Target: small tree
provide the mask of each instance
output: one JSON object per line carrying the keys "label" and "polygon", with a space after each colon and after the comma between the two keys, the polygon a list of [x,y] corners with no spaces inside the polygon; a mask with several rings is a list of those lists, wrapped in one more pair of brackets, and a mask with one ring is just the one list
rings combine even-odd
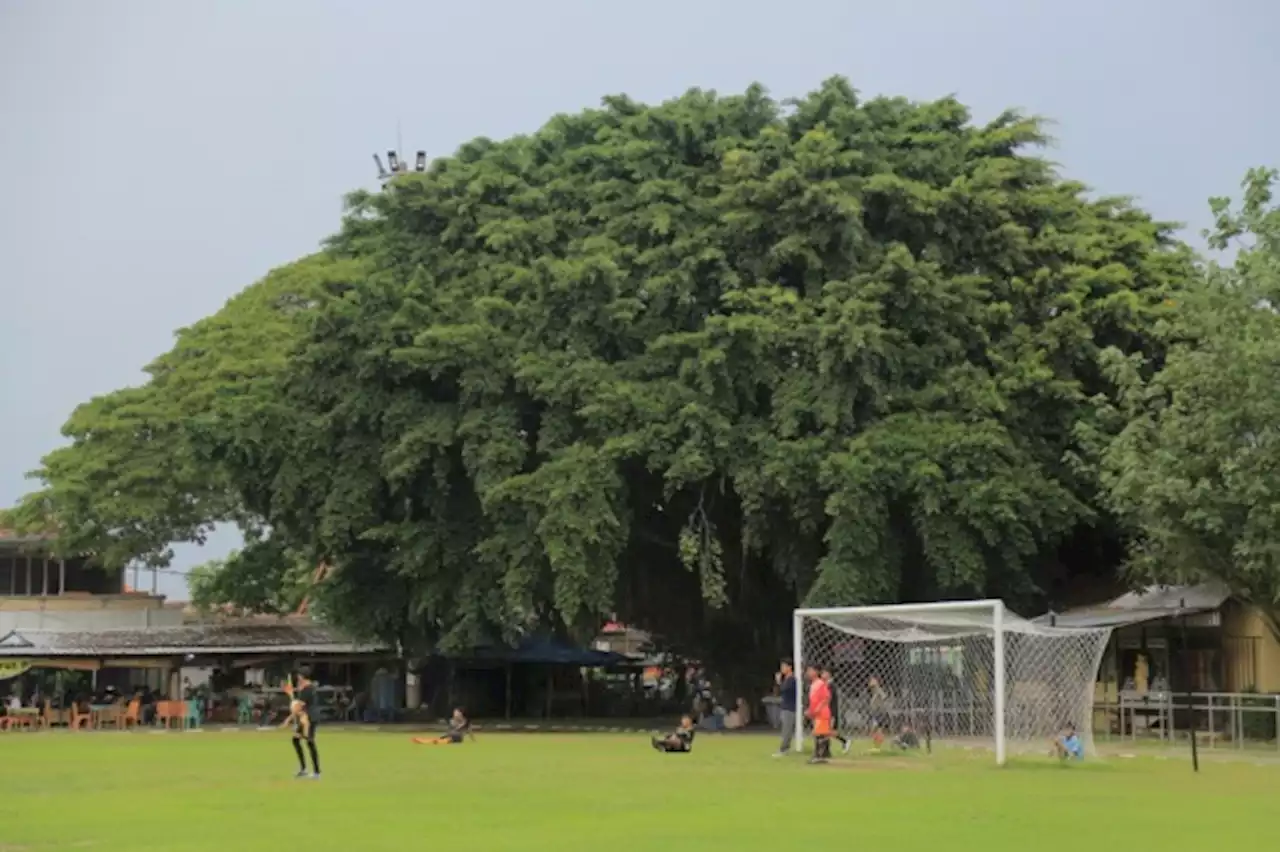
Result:
{"label": "small tree", "polygon": [[1110,352],[1109,368],[1125,392],[1111,415],[1125,423],[1103,452],[1103,480],[1110,502],[1134,531],[1131,566],[1135,579],[1146,582],[1194,582],[1215,577],[1260,603],[1280,604],[1280,312],[1280,209],[1272,201],[1277,171],[1256,168],[1245,177],[1243,202],[1235,208],[1226,197],[1211,200],[1216,226],[1205,234],[1214,250],[1236,252],[1230,264],[1208,263],[1196,285],[1169,301],[1160,332],[1170,345],[1163,363]]}

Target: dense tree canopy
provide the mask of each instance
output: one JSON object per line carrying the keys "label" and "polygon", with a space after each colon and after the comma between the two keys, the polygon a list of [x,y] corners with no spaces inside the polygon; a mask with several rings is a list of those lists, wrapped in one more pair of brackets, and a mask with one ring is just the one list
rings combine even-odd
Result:
{"label": "dense tree canopy", "polygon": [[[921,104],[888,97],[864,101],[836,78],[802,99],[781,106],[757,87],[732,98],[696,91],[655,107],[612,96],[598,109],[555,117],[537,133],[500,142],[480,139],[375,193],[358,193],[325,254],[275,275],[309,282],[293,314],[257,284],[240,315],[234,305],[182,335],[166,359],[204,372],[189,392],[167,390],[163,371],[136,395],[167,407],[180,449],[155,447],[194,472],[150,504],[123,480],[161,467],[125,458],[140,427],[126,421],[101,483],[71,471],[93,447],[98,426],[73,431],[65,469],[52,456],[44,471],[54,509],[94,517],[74,496],[103,488],[123,496],[92,528],[125,551],[152,554],[215,518],[249,518],[260,532],[248,549],[273,548],[287,564],[333,566],[317,594],[332,619],[416,649],[539,625],[591,629],[610,612],[709,658],[768,654],[788,646],[789,610],[799,601],[851,603],[992,594],[1031,607],[1073,572],[1093,571],[1113,544],[1083,423],[1098,432],[1119,403],[1103,352],[1158,358],[1161,340],[1149,333],[1195,268],[1165,227],[1119,199],[1091,199],[1037,155],[1041,125],[1011,112],[981,125],[953,98]],[[77,414],[91,422],[121,420],[109,411]],[[290,599],[258,586],[253,601]],[[235,570],[256,563],[247,550]]]}
{"label": "dense tree canopy", "polygon": [[1213,200],[1218,226],[1208,235],[1214,249],[1238,248],[1232,266],[1209,265],[1203,278],[1179,297],[1178,309],[1159,328],[1170,347],[1158,373],[1144,381],[1146,362],[1139,356],[1110,353],[1111,368],[1125,392],[1109,421],[1123,425],[1102,456],[1107,494],[1135,534],[1132,565],[1136,576],[1148,582],[1192,581],[1215,578],[1227,581],[1234,590],[1267,605],[1280,605],[1280,314],[1280,210],[1272,202],[1276,172],[1257,170],[1247,176],[1243,204],[1234,210],[1226,199]]}
{"label": "dense tree canopy", "polygon": [[289,367],[278,419],[261,429],[281,441],[221,446],[216,456],[275,534],[335,566],[330,591],[406,641],[465,642],[490,629],[549,622],[593,626],[609,611],[679,639],[724,637],[725,645],[788,630],[785,612],[799,600],[854,602],[995,593],[1023,602],[1038,595],[1063,548],[1094,523],[1095,482],[1067,463],[1076,425],[1110,389],[1097,360],[1101,350],[1144,351],[1147,329],[1191,264],[1159,224],[1117,200],[1091,201],[1026,149],[1042,141],[1038,124],[1010,113],[977,127],[959,102],[860,101],[836,79],[785,110],[755,89],[734,98],[695,92],[655,108],[612,97],[600,109],[554,119],[534,136],[477,142],[378,193],[358,195],[331,252],[361,261],[369,274],[346,289],[331,289]]}

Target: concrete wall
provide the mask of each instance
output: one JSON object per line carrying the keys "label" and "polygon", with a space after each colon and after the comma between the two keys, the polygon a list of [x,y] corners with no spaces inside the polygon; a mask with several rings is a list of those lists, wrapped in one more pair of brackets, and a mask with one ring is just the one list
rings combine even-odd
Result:
{"label": "concrete wall", "polygon": [[163,598],[144,595],[112,595],[80,596],[70,594],[56,597],[0,597],[0,636],[14,630],[87,631],[109,629],[141,629],[149,627],[182,626],[183,617],[180,609],[163,607]]}

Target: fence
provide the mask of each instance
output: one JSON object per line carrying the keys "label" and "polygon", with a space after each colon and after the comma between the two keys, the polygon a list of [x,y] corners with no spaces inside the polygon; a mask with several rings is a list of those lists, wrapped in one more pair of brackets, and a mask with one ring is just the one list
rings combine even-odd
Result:
{"label": "fence", "polygon": [[1264,695],[1244,693],[1190,693],[1157,692],[1143,694],[1121,693],[1117,700],[1095,701],[1095,739],[1103,742],[1170,741],[1188,736],[1193,730],[1201,743],[1209,747],[1247,748],[1268,747],[1280,751],[1280,695]]}

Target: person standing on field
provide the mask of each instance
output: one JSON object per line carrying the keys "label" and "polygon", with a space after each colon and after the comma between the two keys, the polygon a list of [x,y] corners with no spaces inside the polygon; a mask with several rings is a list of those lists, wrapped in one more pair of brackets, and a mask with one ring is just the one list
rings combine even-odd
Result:
{"label": "person standing on field", "polygon": [[809,684],[809,705],[807,715],[811,721],[814,739],[814,755],[809,763],[820,764],[826,763],[830,758],[831,738],[832,733],[830,699],[831,692],[827,682],[822,679],[817,668],[811,665],[806,671],[806,678]]}
{"label": "person standing on field", "polygon": [[832,737],[840,742],[845,755],[851,751],[852,741],[841,733],[840,726],[839,703],[839,692],[837,688],[832,670],[828,667],[821,670],[821,678],[828,686],[830,693],[829,705],[831,720],[831,731]]}
{"label": "person standing on field", "polygon": [[783,756],[791,752],[795,730],[797,707],[797,684],[791,661],[783,660],[775,679],[780,691],[780,710],[781,740],[778,752],[775,756]]}

